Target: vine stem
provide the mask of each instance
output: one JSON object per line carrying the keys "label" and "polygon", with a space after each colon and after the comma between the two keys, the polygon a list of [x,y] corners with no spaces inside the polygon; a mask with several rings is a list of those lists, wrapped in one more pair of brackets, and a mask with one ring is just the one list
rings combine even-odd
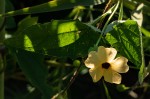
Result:
{"label": "vine stem", "polygon": [[111,99],[108,89],[103,79],[103,84],[105,92],[107,99]]}
{"label": "vine stem", "polygon": [[57,98],[60,94],[64,94],[69,88],[72,84],[77,76],[82,65],[80,63],[80,65],[76,70],[70,80],[70,81],[64,90],[61,91],[52,97],[51,99],[57,99]]}
{"label": "vine stem", "polygon": [[122,20],[123,16],[123,0],[119,0],[121,1],[120,6],[119,15],[118,20]]}
{"label": "vine stem", "polygon": [[98,46],[99,43],[101,39],[104,34],[104,32],[109,22],[110,21],[117,10],[119,6],[120,2],[120,0],[118,0],[117,5],[116,3],[115,7],[113,11],[106,22],[103,28],[99,38],[96,43],[95,45]]}
{"label": "vine stem", "polygon": [[[3,42],[5,38],[5,31],[4,27],[5,19],[4,17],[0,17],[0,45],[4,45],[3,44]],[[0,72],[0,99],[4,99],[4,72],[2,72],[4,71]],[[0,14],[4,14],[5,12],[5,0],[0,0]],[[0,71],[3,70],[4,66],[4,64],[3,61],[4,63],[2,52],[1,50],[1,46],[0,47]]]}

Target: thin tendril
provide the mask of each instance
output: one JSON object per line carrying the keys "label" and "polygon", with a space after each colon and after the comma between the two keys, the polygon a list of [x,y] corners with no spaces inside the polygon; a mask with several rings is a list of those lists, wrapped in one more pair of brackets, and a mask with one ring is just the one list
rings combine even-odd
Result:
{"label": "thin tendril", "polygon": [[120,0],[118,0],[117,4],[116,4],[114,9],[112,13],[106,22],[103,28],[100,36],[98,40],[95,45],[98,46],[99,43],[101,39],[104,34],[104,32],[109,22],[117,10],[119,6],[120,2]]}

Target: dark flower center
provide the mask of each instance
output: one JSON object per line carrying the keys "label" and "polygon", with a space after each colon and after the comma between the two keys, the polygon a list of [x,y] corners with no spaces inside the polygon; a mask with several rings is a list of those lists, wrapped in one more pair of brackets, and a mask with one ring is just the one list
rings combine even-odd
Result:
{"label": "dark flower center", "polygon": [[102,68],[108,69],[110,66],[110,64],[106,62],[102,64]]}

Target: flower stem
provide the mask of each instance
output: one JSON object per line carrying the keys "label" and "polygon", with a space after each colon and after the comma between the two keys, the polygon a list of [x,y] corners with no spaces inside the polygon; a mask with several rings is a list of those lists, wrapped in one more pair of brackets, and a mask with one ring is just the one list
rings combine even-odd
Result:
{"label": "flower stem", "polygon": [[103,28],[99,38],[96,43],[95,45],[98,46],[99,43],[101,39],[104,34],[104,32],[109,22],[110,21],[117,10],[119,6],[120,2],[120,0],[118,0],[117,5],[116,3],[115,7],[113,11],[106,22]]}
{"label": "flower stem", "polygon": [[105,92],[107,99],[111,99],[111,97],[110,97],[108,89],[103,79],[103,83],[105,91]]}

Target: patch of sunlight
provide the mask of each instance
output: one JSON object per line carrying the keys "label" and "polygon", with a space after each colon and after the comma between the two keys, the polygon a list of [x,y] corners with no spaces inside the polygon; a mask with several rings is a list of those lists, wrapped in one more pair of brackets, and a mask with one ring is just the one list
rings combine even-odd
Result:
{"label": "patch of sunlight", "polygon": [[78,28],[76,26],[76,22],[75,21],[73,22],[67,22],[59,24],[58,29],[59,30],[57,30],[59,34],[61,33],[65,33],[73,31],[78,31]]}
{"label": "patch of sunlight", "polygon": [[28,84],[27,87],[27,91],[28,89],[29,93],[33,92],[35,89],[35,87],[32,87],[32,86]]}
{"label": "patch of sunlight", "polygon": [[14,14],[16,12],[14,11],[10,11],[6,13],[9,15]]}
{"label": "patch of sunlight", "polygon": [[24,11],[22,12],[28,12],[29,11],[29,7],[21,9]]}
{"label": "patch of sunlight", "polygon": [[78,11],[79,10],[82,10],[86,8],[83,6],[77,6]]}
{"label": "patch of sunlight", "polygon": [[58,37],[59,43],[58,41],[59,47],[62,47],[70,44],[73,43],[78,39],[79,39],[79,32],[77,31],[79,31],[77,27],[76,26],[76,22],[66,22],[68,23],[63,23],[58,26]]}
{"label": "patch of sunlight", "polygon": [[58,2],[57,4],[58,0],[54,0],[49,2],[48,1],[48,5],[51,7],[55,7],[58,6]]}
{"label": "patch of sunlight", "polygon": [[32,51],[34,51],[33,44],[32,46],[32,41],[30,39],[26,34],[24,37],[24,46],[25,50]]}

